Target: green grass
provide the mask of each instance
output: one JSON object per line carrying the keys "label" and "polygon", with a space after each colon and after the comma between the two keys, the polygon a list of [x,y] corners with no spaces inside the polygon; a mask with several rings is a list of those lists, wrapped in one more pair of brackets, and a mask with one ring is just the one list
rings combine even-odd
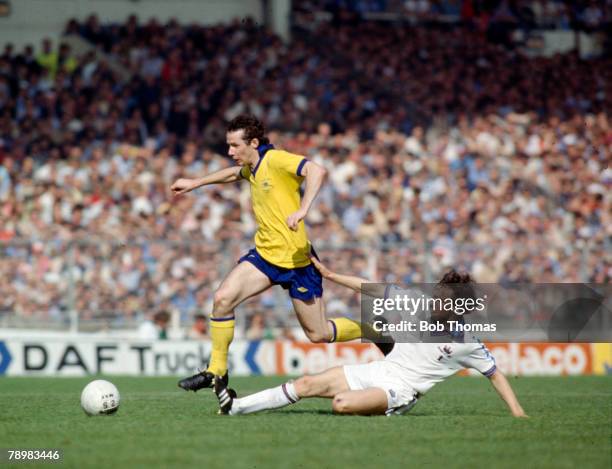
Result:
{"label": "green grass", "polygon": [[[0,447],[43,448],[55,447],[64,449],[63,467],[101,467],[114,469],[128,467],[266,468],[273,467],[302,468],[378,467],[382,469],[400,467],[495,467],[612,468],[612,377],[519,378],[511,381],[530,419],[512,419],[486,379],[457,377],[436,387],[407,415],[400,417],[347,417],[331,415],[329,400],[308,400],[279,411],[239,417],[217,416],[214,395],[209,391],[186,393],[176,388],[175,379],[111,377],[122,394],[121,408],[114,416],[86,417],[79,406],[80,390],[90,379],[74,378],[0,378]],[[232,384],[242,395],[282,382],[281,378],[232,378]]]}

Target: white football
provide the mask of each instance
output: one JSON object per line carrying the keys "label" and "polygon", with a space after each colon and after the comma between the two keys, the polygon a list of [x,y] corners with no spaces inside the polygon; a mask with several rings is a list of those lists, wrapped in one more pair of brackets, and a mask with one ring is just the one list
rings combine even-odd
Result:
{"label": "white football", "polygon": [[117,411],[120,403],[120,395],[118,390],[115,385],[108,381],[104,380],[94,380],[88,384],[83,390],[81,396],[81,406],[88,415],[102,415],[111,414]]}

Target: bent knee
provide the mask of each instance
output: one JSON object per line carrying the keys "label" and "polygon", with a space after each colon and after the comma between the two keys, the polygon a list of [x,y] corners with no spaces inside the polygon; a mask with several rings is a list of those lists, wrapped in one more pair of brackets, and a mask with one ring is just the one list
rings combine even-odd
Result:
{"label": "bent knee", "polygon": [[221,313],[221,314],[229,312],[235,307],[235,296],[230,290],[221,288],[214,293],[214,301],[213,312],[216,313]]}
{"label": "bent knee", "polygon": [[341,395],[338,395],[333,398],[332,404],[332,408],[335,413],[346,414],[351,413],[352,411],[350,404],[346,398]]}

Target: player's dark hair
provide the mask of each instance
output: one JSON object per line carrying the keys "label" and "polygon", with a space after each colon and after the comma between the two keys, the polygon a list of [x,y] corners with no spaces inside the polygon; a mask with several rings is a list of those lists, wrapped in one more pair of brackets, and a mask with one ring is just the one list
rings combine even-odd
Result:
{"label": "player's dark hair", "polygon": [[447,293],[447,297],[449,296],[455,300],[461,298],[466,299],[470,298],[475,300],[477,296],[474,287],[474,280],[468,272],[459,272],[453,269],[452,269],[443,275],[442,279],[438,282],[437,287],[443,287]]}
{"label": "player's dark hair", "polygon": [[460,284],[464,283],[466,284],[473,283],[473,280],[468,272],[459,272],[453,269],[444,274],[442,278],[439,282],[439,284]]}
{"label": "player's dark hair", "polygon": [[265,135],[265,128],[262,122],[254,116],[242,114],[238,116],[230,121],[227,127],[227,132],[232,132],[240,130],[244,130],[244,138],[245,142],[250,143],[254,138],[258,139],[260,145],[267,144],[269,143],[269,139]]}

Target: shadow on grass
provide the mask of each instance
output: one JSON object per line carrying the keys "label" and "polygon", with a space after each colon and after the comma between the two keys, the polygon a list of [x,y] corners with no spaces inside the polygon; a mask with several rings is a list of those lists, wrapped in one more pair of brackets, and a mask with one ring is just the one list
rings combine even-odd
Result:
{"label": "shadow on grass", "polygon": [[[353,417],[358,416],[353,414],[335,414],[332,410],[314,409],[288,409],[278,413],[280,414],[297,415],[327,415],[337,417]],[[443,416],[443,415],[427,413],[419,412],[410,412],[404,415],[414,417],[422,417]],[[386,417],[383,415],[375,415],[372,417]]]}
{"label": "shadow on grass", "polygon": [[[471,417],[480,418],[486,417],[497,418],[503,418],[511,416],[508,413],[496,411],[484,411],[474,412],[467,409],[465,411],[437,412],[409,411],[401,416],[411,418],[415,417],[436,418],[450,418],[448,417],[459,418]],[[284,414],[288,416],[297,415],[325,415],[337,417],[353,417],[357,415],[345,414],[335,414],[332,410],[316,409],[287,409],[276,413],[280,415]],[[386,417],[383,415],[375,415],[372,417]],[[275,412],[273,411],[269,411],[265,413],[268,414]]]}
{"label": "shadow on grass", "polygon": [[331,410],[315,409],[288,409],[277,413],[280,414],[301,415],[331,415],[329,416],[335,415]]}

